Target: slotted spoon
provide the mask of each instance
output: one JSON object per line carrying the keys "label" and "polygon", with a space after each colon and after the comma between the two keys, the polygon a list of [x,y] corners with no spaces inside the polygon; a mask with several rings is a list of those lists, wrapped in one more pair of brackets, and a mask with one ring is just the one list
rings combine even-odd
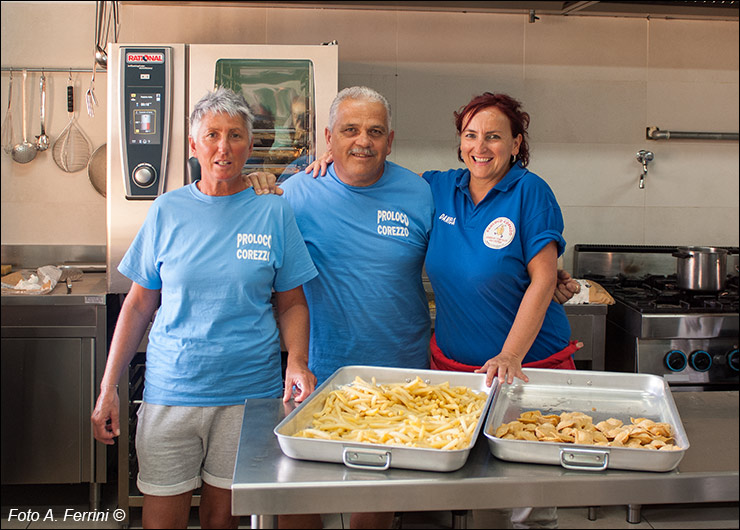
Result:
{"label": "slotted spoon", "polygon": [[80,171],[86,167],[91,156],[92,146],[87,138],[76,122],[74,108],[74,86],[70,75],[67,88],[67,105],[69,116],[69,122],[65,128],[60,134],[53,146],[53,157],[56,164],[64,171],[70,173]]}
{"label": "slotted spoon", "polygon": [[42,71],[40,78],[40,126],[41,132],[36,141],[36,147],[38,151],[46,151],[50,145],[50,139],[45,130],[46,99],[46,80],[45,75]]}

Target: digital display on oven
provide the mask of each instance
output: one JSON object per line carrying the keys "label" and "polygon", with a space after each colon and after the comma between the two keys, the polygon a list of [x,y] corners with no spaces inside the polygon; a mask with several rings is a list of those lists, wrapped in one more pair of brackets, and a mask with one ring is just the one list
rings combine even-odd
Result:
{"label": "digital display on oven", "polygon": [[140,145],[144,144],[155,145],[161,144],[161,130],[158,125],[162,102],[162,95],[159,93],[149,93],[129,92],[129,103],[131,126],[129,129],[129,136],[128,141],[130,145]]}

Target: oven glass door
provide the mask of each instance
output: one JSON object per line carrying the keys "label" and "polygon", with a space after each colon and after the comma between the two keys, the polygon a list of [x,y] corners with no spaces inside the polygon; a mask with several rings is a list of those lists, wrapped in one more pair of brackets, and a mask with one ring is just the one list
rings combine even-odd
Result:
{"label": "oven glass door", "polygon": [[244,96],[254,116],[254,149],[244,168],[245,174],[256,170],[270,172],[283,179],[303,169],[315,159],[314,94],[314,69],[312,60],[251,59],[218,59],[215,68],[215,85],[227,87]]}

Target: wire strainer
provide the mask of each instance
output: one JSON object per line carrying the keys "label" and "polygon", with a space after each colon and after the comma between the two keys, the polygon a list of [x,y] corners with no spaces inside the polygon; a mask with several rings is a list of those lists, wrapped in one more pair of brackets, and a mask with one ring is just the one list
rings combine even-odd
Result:
{"label": "wire strainer", "polygon": [[71,75],[70,73],[67,88],[67,104],[70,121],[55,142],[53,148],[53,158],[56,164],[64,171],[70,173],[80,171],[86,167],[91,156],[92,146],[87,138],[76,122],[74,108],[74,88]]}

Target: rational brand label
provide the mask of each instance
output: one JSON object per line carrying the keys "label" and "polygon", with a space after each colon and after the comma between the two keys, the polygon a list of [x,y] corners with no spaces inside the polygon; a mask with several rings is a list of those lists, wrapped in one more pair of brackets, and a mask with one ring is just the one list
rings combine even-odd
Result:
{"label": "rational brand label", "polygon": [[164,63],[164,53],[148,52],[127,52],[126,55],[126,64],[160,64]]}

